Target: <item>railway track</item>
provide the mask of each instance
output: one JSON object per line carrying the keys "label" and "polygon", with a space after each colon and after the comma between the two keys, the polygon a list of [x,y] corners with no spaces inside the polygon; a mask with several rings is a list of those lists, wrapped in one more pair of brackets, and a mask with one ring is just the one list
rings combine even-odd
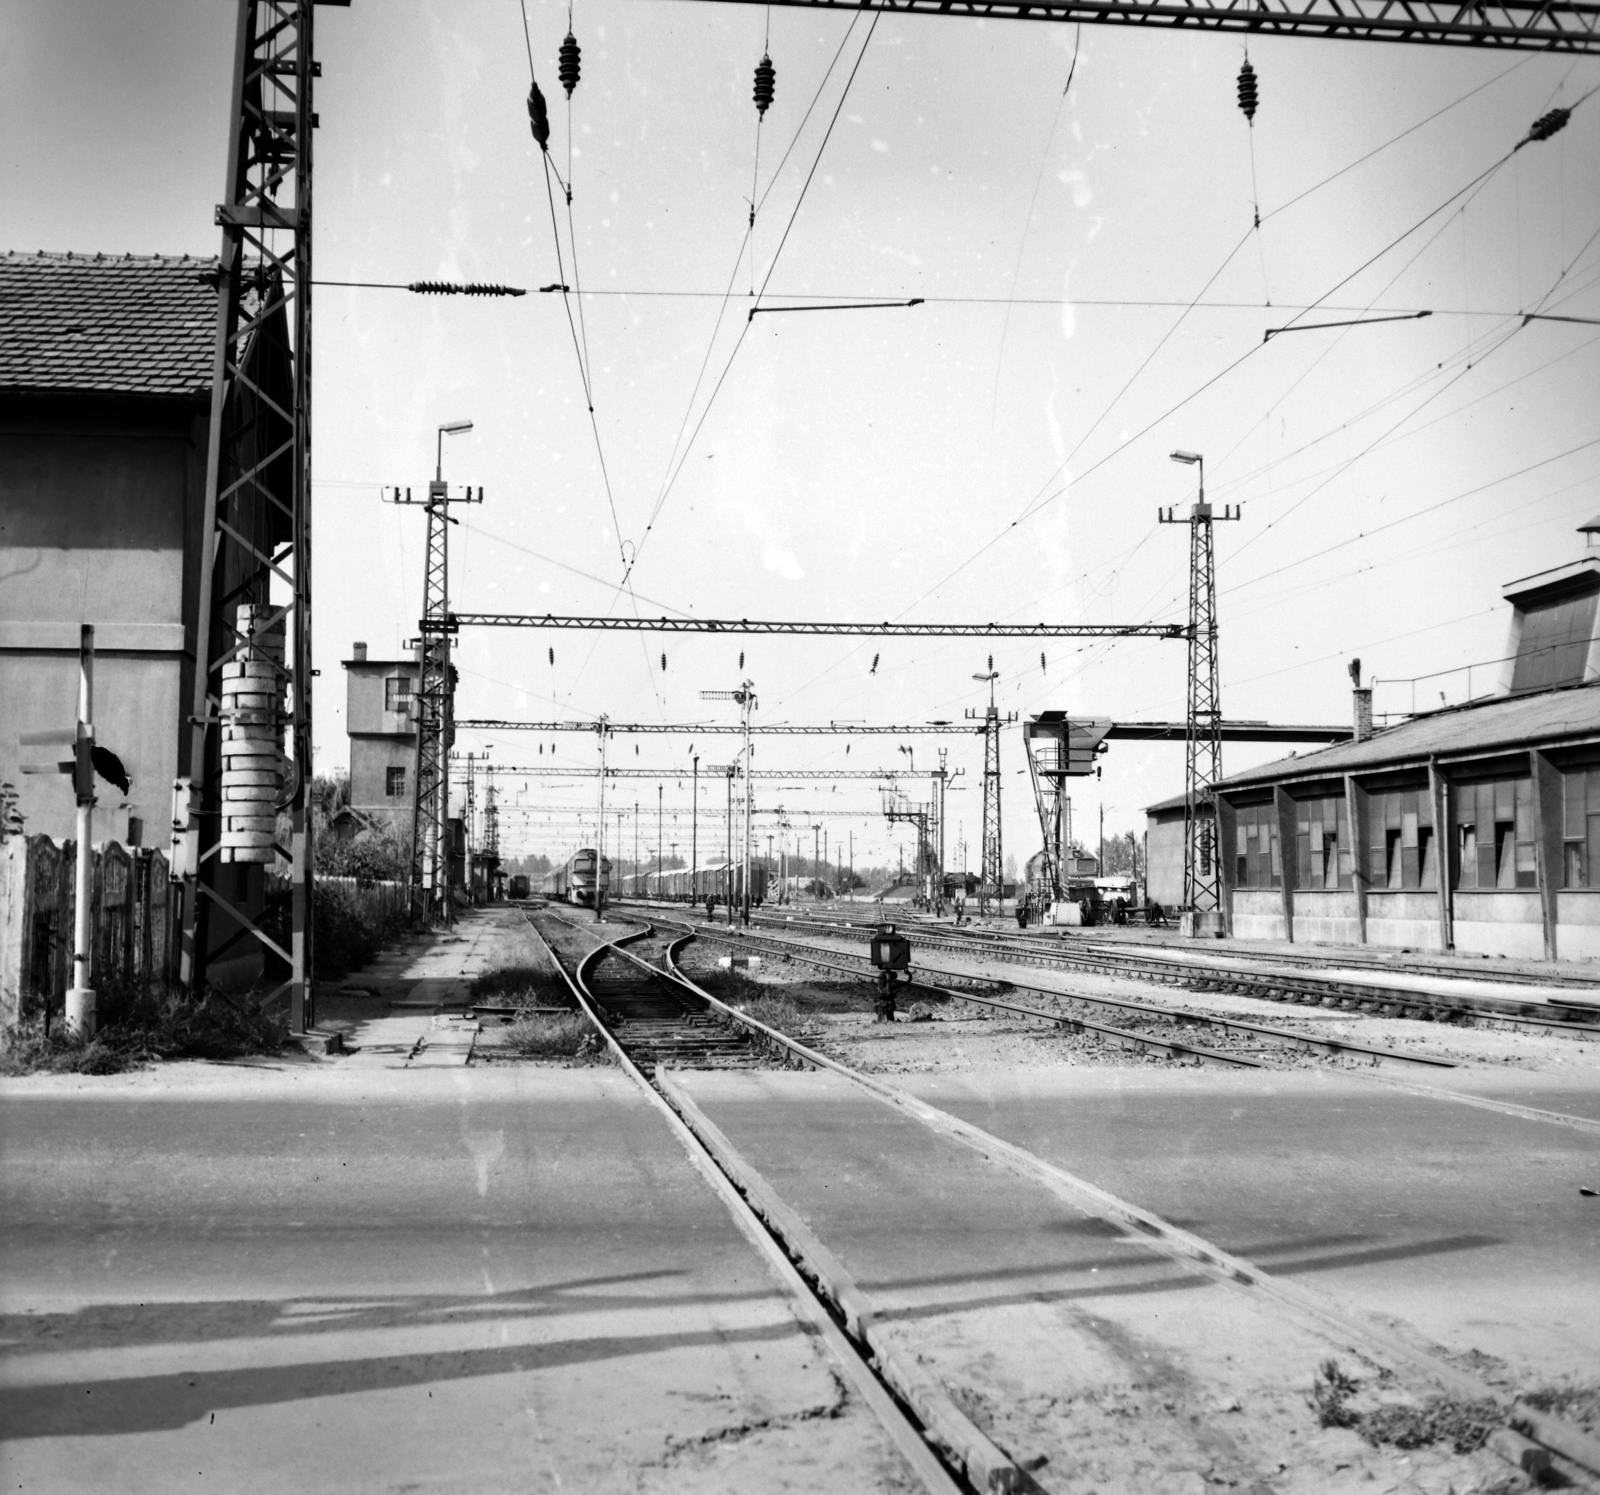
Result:
{"label": "railway track", "polygon": [[1379,1362],[1407,1363],[1453,1395],[1499,1403],[1508,1422],[1577,1470],[1600,1471],[1600,1444],[1573,1424],[1521,1402],[1509,1405],[1487,1385],[1384,1326],[1351,1314],[1313,1290],[1274,1274],[878,1078],[858,1072],[733,1009],[693,983],[677,966],[677,955],[697,936],[693,931],[665,943],[663,968],[652,966],[627,945],[652,945],[662,937],[651,924],[620,940],[600,941],[574,963],[560,955],[529,912],[529,921],[570,987],[575,1004],[602,1033],[623,1072],[639,1086],[683,1142],[693,1162],[791,1295],[799,1316],[809,1321],[929,1492],[1038,1491],[1040,1484],[968,1418],[930,1369],[892,1344],[876,1308],[838,1259],[677,1084],[651,1029],[641,1031],[636,1051],[655,1062],[649,1076],[618,1039],[630,1021],[675,1020],[654,1010],[669,1002],[783,1048],[793,1063],[834,1072],[895,1110],[1057,1196],[1063,1203],[1220,1284],[1361,1345]]}
{"label": "railway track", "polygon": [[[1076,1013],[1031,1007],[971,988],[991,985],[972,979],[970,985],[944,985],[918,978],[908,988],[1095,1034],[1117,1046],[1179,1060],[1251,1068],[1273,1068],[1273,1059],[1306,1052],[1365,1060],[1393,1061],[1431,1070],[1456,1068],[1452,1061],[1374,1045],[1369,1045],[1146,1002],[1063,992],[1012,981],[1003,984],[1010,987],[1146,1025],[1142,1030],[1095,1021]],[[699,938],[741,949],[762,951],[841,974],[872,979],[869,957],[808,945],[801,941],[739,931],[729,934],[716,929],[696,929]],[[1195,1028],[1210,1028],[1229,1046],[1202,1045],[1183,1035]]]}
{"label": "railway track", "polygon": [[[903,926],[917,948],[1050,968],[1081,970],[1098,974],[1304,1005],[1328,1007],[1374,1015],[1600,1040],[1600,1005],[1572,1001],[1538,1002],[1475,994],[1426,992],[1302,969],[1263,969],[1246,965],[1222,965],[1213,957],[1128,952],[1124,947],[1086,946],[1073,942],[913,925]],[[800,930],[865,942],[873,926],[826,920],[756,915],[752,921],[767,929]]]}

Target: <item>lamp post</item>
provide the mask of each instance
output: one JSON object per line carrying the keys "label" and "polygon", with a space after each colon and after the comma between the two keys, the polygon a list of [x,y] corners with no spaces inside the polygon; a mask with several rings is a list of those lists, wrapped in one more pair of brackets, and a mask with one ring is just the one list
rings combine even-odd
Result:
{"label": "lamp post", "polygon": [[698,754],[693,757],[693,771],[691,833],[691,850],[689,884],[690,903],[696,902],[700,891],[696,884],[697,870],[697,821],[698,799]]}

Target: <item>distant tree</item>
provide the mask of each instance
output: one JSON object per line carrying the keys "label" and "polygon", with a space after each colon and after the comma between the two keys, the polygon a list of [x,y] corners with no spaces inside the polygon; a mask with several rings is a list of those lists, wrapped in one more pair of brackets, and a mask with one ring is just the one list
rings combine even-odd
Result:
{"label": "distant tree", "polygon": [[1105,865],[1102,869],[1102,875],[1108,876],[1130,874],[1136,872],[1139,846],[1136,834],[1132,831],[1106,839],[1105,847]]}

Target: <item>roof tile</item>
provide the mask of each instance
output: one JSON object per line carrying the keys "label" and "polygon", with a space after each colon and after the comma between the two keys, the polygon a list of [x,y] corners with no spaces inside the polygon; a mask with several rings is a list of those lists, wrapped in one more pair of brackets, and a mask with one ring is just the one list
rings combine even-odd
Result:
{"label": "roof tile", "polygon": [[210,387],[216,319],[216,292],[201,277],[216,270],[216,260],[196,257],[91,255],[41,252],[0,252],[0,391],[59,391],[189,397],[206,394]]}

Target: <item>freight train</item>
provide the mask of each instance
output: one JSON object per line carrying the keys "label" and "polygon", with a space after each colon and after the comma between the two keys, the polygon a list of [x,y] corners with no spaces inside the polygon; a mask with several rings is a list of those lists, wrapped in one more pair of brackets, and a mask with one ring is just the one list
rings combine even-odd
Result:
{"label": "freight train", "polygon": [[509,898],[513,900],[524,900],[529,896],[530,888],[530,881],[528,876],[524,874],[513,874],[509,880]]}
{"label": "freight train", "polygon": [[540,891],[547,898],[571,904],[591,907],[595,905],[597,884],[602,899],[608,902],[611,896],[611,864],[609,860],[598,856],[594,848],[581,848],[563,864],[541,878]]}
{"label": "freight train", "polygon": [[[700,904],[712,896],[719,905],[726,905],[731,897],[736,904],[741,901],[743,889],[743,867],[723,861],[702,866],[692,871],[686,868],[661,872],[645,871],[623,876],[618,879],[621,896]],[[768,889],[768,870],[760,864],[751,868],[751,900],[753,904],[765,903]]]}

